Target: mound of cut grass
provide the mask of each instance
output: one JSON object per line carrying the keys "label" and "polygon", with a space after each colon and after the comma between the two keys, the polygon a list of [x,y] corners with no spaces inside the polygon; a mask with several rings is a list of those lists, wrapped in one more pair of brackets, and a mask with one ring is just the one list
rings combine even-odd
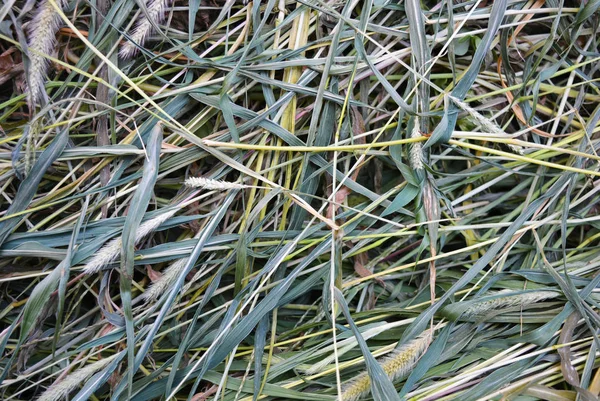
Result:
{"label": "mound of cut grass", "polygon": [[422,1],[50,0],[5,0],[0,7],[0,399],[4,400],[78,401],[223,400],[387,401],[404,400],[596,400],[600,391],[599,349],[600,183],[599,1]]}

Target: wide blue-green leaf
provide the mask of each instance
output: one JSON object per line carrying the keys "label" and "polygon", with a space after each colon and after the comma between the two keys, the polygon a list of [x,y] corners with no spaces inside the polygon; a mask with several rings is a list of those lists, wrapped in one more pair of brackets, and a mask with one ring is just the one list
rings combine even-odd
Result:
{"label": "wide blue-green leaf", "polygon": [[[68,140],[68,129],[63,129],[58,134],[40,156],[32,167],[30,172],[21,184],[15,197],[6,211],[6,217],[21,211],[25,210],[35,195],[39,184],[50,165],[59,157],[67,144]],[[22,217],[16,216],[0,222],[0,245],[4,242],[16,225],[21,221]]]}
{"label": "wide blue-green leaf", "polygon": [[128,363],[130,368],[128,378],[130,389],[133,382],[134,367],[135,341],[133,322],[131,287],[133,278],[136,232],[142,220],[154,191],[153,190],[158,174],[163,127],[158,123],[152,131],[146,143],[146,158],[143,169],[143,175],[133,196],[123,228],[120,273],[120,290],[126,326]]}

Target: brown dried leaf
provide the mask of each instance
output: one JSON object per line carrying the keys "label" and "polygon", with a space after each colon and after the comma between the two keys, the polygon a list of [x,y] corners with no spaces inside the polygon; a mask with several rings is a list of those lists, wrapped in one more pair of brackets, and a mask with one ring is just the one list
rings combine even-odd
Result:
{"label": "brown dried leaf", "polygon": [[[374,273],[365,267],[368,262],[368,256],[366,252],[364,252],[354,256],[354,269],[357,274],[361,277],[368,277]],[[378,278],[374,279],[383,287],[385,287],[385,284],[382,279]]]}
{"label": "brown dried leaf", "polygon": [[148,276],[153,283],[160,279],[163,275],[163,274],[152,269],[153,268],[149,265],[146,265],[146,268]]}
{"label": "brown dried leaf", "polygon": [[11,48],[1,54],[0,55],[0,85],[3,84],[11,79],[16,76],[23,73],[24,69],[22,62],[18,62],[14,59],[12,54],[15,50],[15,48]]}
{"label": "brown dried leaf", "polygon": [[218,386],[214,385],[207,390],[201,393],[195,394],[191,399],[191,401],[204,401],[208,399],[212,394],[216,393]]}

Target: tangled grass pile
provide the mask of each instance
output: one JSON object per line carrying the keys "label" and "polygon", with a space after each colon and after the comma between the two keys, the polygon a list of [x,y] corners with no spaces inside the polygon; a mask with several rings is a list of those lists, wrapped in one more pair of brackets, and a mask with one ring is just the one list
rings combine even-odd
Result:
{"label": "tangled grass pile", "polygon": [[0,6],[0,394],[2,400],[80,401],[221,400],[391,401],[398,400],[597,400],[600,392],[599,286],[600,246],[600,54],[598,1],[516,0],[395,1],[251,0],[5,0]]}

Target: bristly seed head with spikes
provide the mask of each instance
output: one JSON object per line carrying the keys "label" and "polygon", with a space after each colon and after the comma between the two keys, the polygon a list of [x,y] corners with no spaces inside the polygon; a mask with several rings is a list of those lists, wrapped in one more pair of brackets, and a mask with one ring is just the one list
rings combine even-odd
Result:
{"label": "bristly seed head with spikes", "polygon": [[[33,108],[40,103],[44,95],[47,69],[49,64],[47,56],[50,56],[54,52],[56,45],[56,34],[61,22],[60,15],[50,1],[44,0],[37,9],[33,18],[28,25],[28,53],[29,61],[27,98],[30,108]],[[60,8],[64,8],[66,4],[66,0],[56,0],[55,2]]]}
{"label": "bristly seed head with spikes", "polygon": [[130,36],[130,40],[123,44],[119,53],[122,59],[128,59],[134,56],[139,51],[138,46],[142,46],[154,30],[154,26],[162,23],[165,17],[165,10],[170,2],[170,0],[146,0],[146,12],[142,11],[136,23],[136,26]]}
{"label": "bristly seed head with spikes", "polygon": [[[385,374],[389,377],[392,382],[404,377],[409,374],[419,360],[427,350],[432,340],[432,330],[425,330],[420,336],[395,350],[389,355],[381,359],[380,364]],[[366,371],[355,378],[351,380],[343,386],[341,398],[337,401],[357,401],[367,396],[371,391],[371,379]]]}

